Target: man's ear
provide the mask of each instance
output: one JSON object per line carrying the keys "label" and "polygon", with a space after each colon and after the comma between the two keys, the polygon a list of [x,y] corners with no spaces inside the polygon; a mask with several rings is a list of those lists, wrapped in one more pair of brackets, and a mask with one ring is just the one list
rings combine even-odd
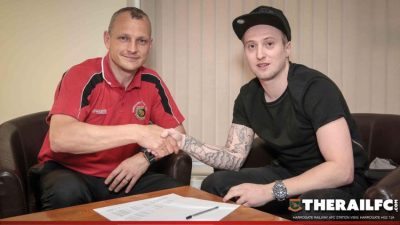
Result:
{"label": "man's ear", "polygon": [[110,39],[110,35],[108,31],[104,31],[103,37],[105,46],[106,46],[107,50],[109,50],[111,38]]}
{"label": "man's ear", "polygon": [[290,41],[286,44],[285,49],[287,58],[288,57],[290,56],[291,52],[291,41]]}
{"label": "man's ear", "polygon": [[154,39],[150,38],[149,49],[151,49],[152,48],[153,40]]}

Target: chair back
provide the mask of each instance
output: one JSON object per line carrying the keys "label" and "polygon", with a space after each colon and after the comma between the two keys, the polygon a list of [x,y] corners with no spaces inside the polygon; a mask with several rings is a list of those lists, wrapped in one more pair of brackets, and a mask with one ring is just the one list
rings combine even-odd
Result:
{"label": "chair back", "polygon": [[[0,201],[8,205],[0,205],[0,217],[25,212],[23,213],[31,212],[35,204],[36,203],[29,204],[28,202],[32,195],[28,182],[28,171],[30,167],[37,163],[37,156],[43,142],[45,136],[48,130],[48,125],[45,120],[46,116],[48,115],[48,111],[44,111],[16,118],[8,121],[0,125],[0,198],[6,199],[11,198],[6,201]],[[16,195],[24,197],[19,201],[12,197]]]}
{"label": "chair back", "polygon": [[360,132],[360,134],[364,142],[364,146],[368,154],[369,163],[377,157],[381,158],[390,159],[400,165],[400,115],[385,114],[365,113],[355,113],[352,114],[355,121]]}

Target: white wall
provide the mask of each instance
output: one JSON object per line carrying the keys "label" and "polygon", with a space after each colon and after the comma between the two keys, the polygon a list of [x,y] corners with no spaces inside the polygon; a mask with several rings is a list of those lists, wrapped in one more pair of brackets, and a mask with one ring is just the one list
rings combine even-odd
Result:
{"label": "white wall", "polygon": [[127,0],[70,0],[66,1],[58,0],[0,0],[0,47],[1,51],[0,60],[0,122],[22,115],[43,110],[49,110],[52,104],[54,91],[63,73],[71,66],[91,57],[103,56],[106,52],[103,42],[103,31],[107,29],[109,20],[113,12],[127,5]]}

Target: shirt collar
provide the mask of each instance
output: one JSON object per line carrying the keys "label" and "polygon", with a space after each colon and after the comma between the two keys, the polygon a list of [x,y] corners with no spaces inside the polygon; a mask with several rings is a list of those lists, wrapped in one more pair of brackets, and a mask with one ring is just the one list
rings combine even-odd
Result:
{"label": "shirt collar", "polygon": [[[111,69],[109,61],[109,54],[108,54],[102,58],[102,66],[103,78],[106,82],[109,85],[114,88],[121,88],[121,85],[117,80],[114,74]],[[130,90],[136,88],[140,88],[141,86],[141,79],[144,68],[142,65],[137,71],[133,79],[129,85],[128,86],[126,90]]]}

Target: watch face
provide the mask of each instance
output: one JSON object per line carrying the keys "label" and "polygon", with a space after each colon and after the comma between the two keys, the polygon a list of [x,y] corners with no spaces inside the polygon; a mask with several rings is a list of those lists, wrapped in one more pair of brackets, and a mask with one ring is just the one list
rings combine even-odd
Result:
{"label": "watch face", "polygon": [[273,193],[275,197],[278,201],[282,201],[286,199],[287,195],[287,190],[285,186],[282,181],[276,181],[273,187]]}

